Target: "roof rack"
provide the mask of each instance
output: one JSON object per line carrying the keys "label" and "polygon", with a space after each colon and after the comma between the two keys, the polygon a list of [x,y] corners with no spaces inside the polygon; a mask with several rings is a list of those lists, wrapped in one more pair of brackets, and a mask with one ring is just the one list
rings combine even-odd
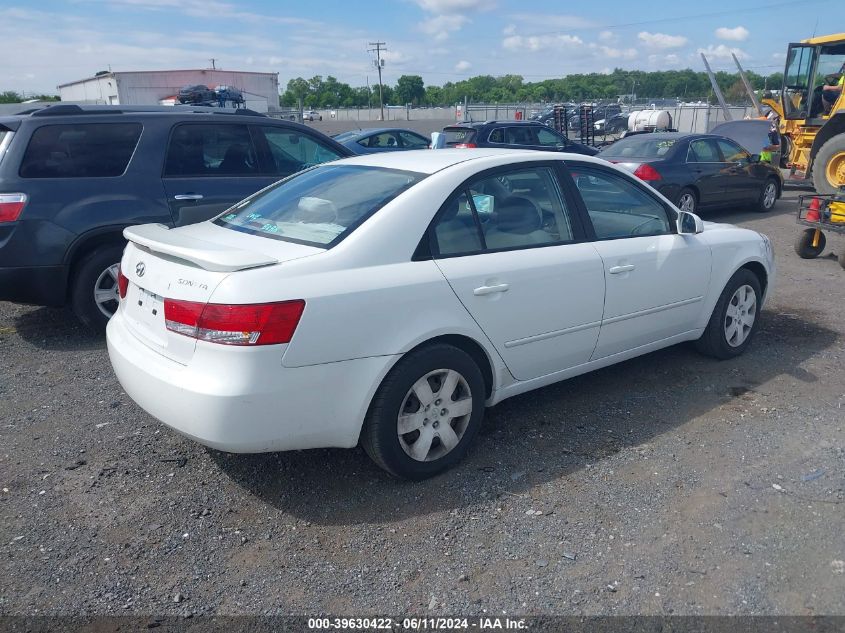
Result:
{"label": "roof rack", "polygon": [[231,109],[224,109],[207,106],[178,105],[174,106],[125,106],[91,105],[81,106],[77,104],[59,104],[31,111],[30,117],[42,117],[76,115],[117,114],[134,112],[139,113],[186,113],[232,115],[243,115],[265,117],[262,113],[247,108]]}

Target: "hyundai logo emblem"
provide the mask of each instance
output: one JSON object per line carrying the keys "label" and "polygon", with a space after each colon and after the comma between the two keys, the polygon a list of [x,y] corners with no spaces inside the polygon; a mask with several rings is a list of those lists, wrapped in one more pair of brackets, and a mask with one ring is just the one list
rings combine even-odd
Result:
{"label": "hyundai logo emblem", "polygon": [[142,277],[144,275],[145,271],[145,266],[144,262],[140,262],[136,265],[135,270],[138,277]]}

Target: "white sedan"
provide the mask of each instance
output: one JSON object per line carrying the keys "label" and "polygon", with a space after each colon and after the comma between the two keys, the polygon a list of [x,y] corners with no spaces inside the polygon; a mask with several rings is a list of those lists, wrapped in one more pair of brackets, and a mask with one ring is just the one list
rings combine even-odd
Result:
{"label": "white sedan", "polygon": [[119,309],[108,325],[108,349],[115,372],[126,392],[145,410],[175,430],[206,445],[230,452],[257,452],[361,445],[380,466],[397,476],[421,480],[449,468],[465,455],[488,407],[515,395],[684,341],[696,341],[700,350],[722,360],[743,353],[758,327],[760,310],[775,275],[770,240],[757,232],[722,224],[706,224],[694,215],[681,212],[649,186],[607,162],[582,155],[479,149],[370,154],[316,166],[264,189],[213,220],[175,229],[159,224],[126,228],[128,244],[121,262]]}

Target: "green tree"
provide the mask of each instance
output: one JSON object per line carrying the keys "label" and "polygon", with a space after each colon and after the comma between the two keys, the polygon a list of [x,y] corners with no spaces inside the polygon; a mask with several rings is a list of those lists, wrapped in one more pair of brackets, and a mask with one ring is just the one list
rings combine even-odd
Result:
{"label": "green tree", "polygon": [[410,104],[418,105],[424,101],[426,94],[424,83],[422,77],[415,75],[401,75],[398,80],[394,92],[396,100],[402,104]]}

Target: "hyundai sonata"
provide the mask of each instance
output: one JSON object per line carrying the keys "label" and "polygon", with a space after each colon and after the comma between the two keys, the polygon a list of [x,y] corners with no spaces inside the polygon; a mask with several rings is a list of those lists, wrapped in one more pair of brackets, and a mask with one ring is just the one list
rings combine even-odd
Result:
{"label": "hyundai sonata", "polygon": [[770,240],[754,231],[705,222],[680,210],[646,184],[610,163],[583,155],[482,149],[407,152],[356,157],[308,169],[262,190],[211,221],[173,229],[160,224],[128,228],[119,277],[120,305],[107,331],[109,356],[123,388],[141,407],[173,429],[208,446],[237,453],[361,445],[380,466],[397,476],[421,480],[451,466],[465,455],[487,408],[509,397],[683,341],[696,341],[700,350],[719,359],[740,355],[751,342],[774,271]]}

